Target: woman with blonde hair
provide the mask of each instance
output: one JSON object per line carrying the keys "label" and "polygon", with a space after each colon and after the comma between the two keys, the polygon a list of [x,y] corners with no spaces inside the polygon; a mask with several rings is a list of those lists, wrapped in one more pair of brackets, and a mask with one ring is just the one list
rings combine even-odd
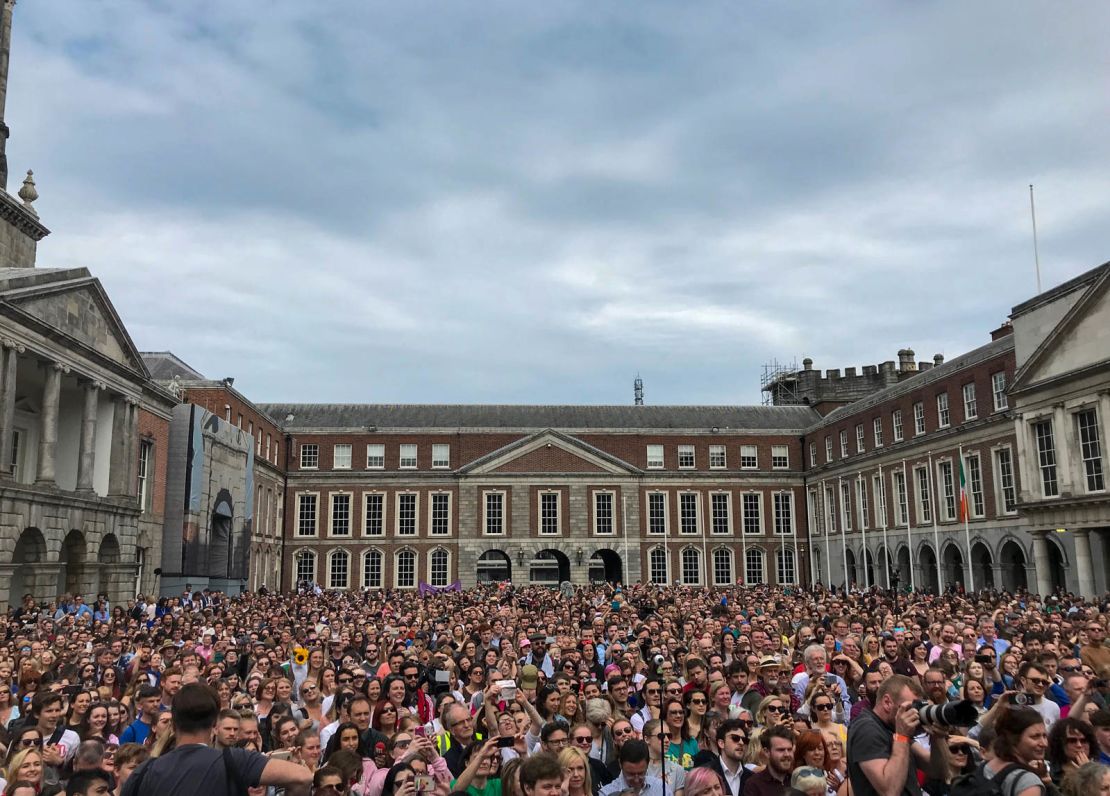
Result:
{"label": "woman with blonde hair", "polygon": [[589,766],[586,754],[581,750],[572,745],[561,750],[558,756],[558,760],[566,782],[566,796],[592,796],[592,786]]}
{"label": "woman with blonde hair", "polygon": [[791,720],[789,705],[789,697],[784,697],[777,695],[768,695],[761,700],[755,712],[757,726],[764,727],[787,723]]}
{"label": "woman with blonde hair", "polygon": [[43,793],[43,782],[44,770],[42,752],[38,747],[28,747],[19,749],[11,758],[10,762],[5,770],[4,787],[9,782],[25,781],[33,783],[39,792]]}

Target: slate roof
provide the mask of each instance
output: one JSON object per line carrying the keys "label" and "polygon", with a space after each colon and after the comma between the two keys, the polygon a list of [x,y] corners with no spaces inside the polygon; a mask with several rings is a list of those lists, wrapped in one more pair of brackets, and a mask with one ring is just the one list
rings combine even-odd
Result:
{"label": "slate roof", "polygon": [[[449,428],[602,430],[665,429],[778,430],[788,433],[799,433],[821,419],[817,412],[806,406],[695,406],[503,405],[333,404],[273,404],[257,406],[288,429],[365,429],[372,426],[381,429],[442,429]],[[293,420],[284,421],[292,413]]]}
{"label": "slate roof", "polygon": [[171,381],[176,374],[182,381],[204,380],[204,376],[184,362],[171,352],[142,352],[141,356],[151,375],[155,381]]}

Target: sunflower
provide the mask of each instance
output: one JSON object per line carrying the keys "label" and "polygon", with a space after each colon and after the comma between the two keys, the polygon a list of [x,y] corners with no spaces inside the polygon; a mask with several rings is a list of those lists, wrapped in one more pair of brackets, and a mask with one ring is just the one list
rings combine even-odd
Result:
{"label": "sunflower", "polygon": [[308,650],[302,647],[295,647],[293,653],[293,662],[298,665],[304,665],[308,662],[309,654]]}

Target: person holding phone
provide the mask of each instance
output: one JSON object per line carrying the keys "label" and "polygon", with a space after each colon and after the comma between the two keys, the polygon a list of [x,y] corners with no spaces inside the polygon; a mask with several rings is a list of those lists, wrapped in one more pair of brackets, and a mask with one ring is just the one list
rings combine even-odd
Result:
{"label": "person holding phone", "polygon": [[828,656],[823,644],[814,643],[807,647],[803,653],[804,670],[794,675],[791,681],[793,692],[792,706],[804,704],[805,698],[811,679],[833,677],[831,681],[826,679],[827,687],[831,695],[842,703],[842,709],[845,716],[849,715],[851,708],[851,704],[848,687],[844,680],[838,675],[829,675],[827,664]]}

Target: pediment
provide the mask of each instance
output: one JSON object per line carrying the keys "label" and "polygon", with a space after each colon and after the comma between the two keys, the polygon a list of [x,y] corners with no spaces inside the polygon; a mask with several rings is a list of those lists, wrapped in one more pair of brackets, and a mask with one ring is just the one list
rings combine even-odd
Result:
{"label": "pediment", "polygon": [[1087,292],[1065,315],[1049,333],[1015,376],[1014,390],[1029,388],[1065,375],[1110,364],[1110,270],[1091,286]]}
{"label": "pediment", "polygon": [[630,475],[639,472],[636,468],[617,458],[566,434],[547,429],[494,451],[462,469],[466,474],[521,474],[568,473]]}
{"label": "pediment", "polygon": [[59,334],[128,369],[147,376],[147,371],[135,346],[104,291],[97,280],[90,278],[76,282],[41,285],[9,292],[5,297],[8,304],[33,321],[37,321],[49,333]]}

